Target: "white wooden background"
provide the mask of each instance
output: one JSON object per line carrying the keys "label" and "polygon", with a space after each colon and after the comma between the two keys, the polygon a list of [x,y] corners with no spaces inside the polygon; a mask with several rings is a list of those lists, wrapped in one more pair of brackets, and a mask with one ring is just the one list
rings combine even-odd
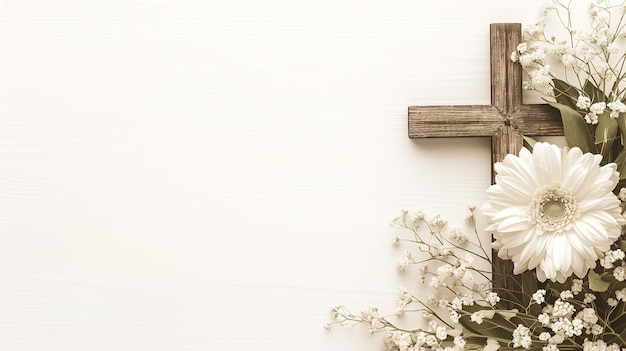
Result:
{"label": "white wooden background", "polygon": [[395,294],[399,286],[418,287],[397,274],[394,263],[400,252],[389,244],[395,232],[387,224],[403,208],[427,208],[460,223],[468,203],[481,204],[489,179],[489,140],[481,139],[410,141],[406,135],[407,106],[423,104],[489,104],[488,28],[491,22],[527,22],[533,19],[540,0],[429,1],[413,0],[55,0],[1,0],[0,5],[0,349],[9,351],[132,350],[380,350],[378,337],[369,337],[363,328],[324,330],[330,305],[346,304],[356,311],[373,304],[388,312],[395,311]]}

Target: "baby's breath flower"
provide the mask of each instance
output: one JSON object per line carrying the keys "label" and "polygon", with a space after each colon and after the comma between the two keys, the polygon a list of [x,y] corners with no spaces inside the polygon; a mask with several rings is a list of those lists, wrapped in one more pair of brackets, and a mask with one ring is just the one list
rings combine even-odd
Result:
{"label": "baby's breath flower", "polygon": [[397,265],[398,269],[402,272],[409,268],[411,265],[416,263],[412,256],[412,255],[411,251],[407,250],[405,250],[403,256],[401,256],[398,260]]}
{"label": "baby's breath flower", "polygon": [[580,319],[586,323],[590,325],[597,323],[598,319],[595,309],[591,308],[586,308],[577,314],[576,318]]}
{"label": "baby's breath flower", "polygon": [[572,282],[571,290],[574,296],[578,295],[583,289],[583,281],[580,279],[573,279]]}
{"label": "baby's breath flower", "polygon": [[591,303],[596,300],[597,297],[594,294],[586,293],[584,298],[583,302],[587,304]]}
{"label": "baby's breath flower", "polygon": [[546,313],[542,313],[537,316],[538,321],[544,326],[548,326],[550,323],[550,318],[548,314]]}
{"label": "baby's breath flower", "polygon": [[602,267],[608,269],[610,269],[614,267],[614,263],[619,260],[623,260],[625,256],[624,252],[620,249],[615,249],[617,250],[610,250],[605,253],[603,258],[600,259],[599,262]]}
{"label": "baby's breath flower", "polygon": [[592,112],[588,112],[584,117],[585,122],[589,124],[595,125],[599,123],[598,115]]}
{"label": "baby's breath flower", "polygon": [[532,299],[534,300],[536,304],[541,304],[545,302],[546,289],[539,289],[532,295]]}
{"label": "baby's breath flower", "polygon": [[604,328],[602,326],[595,324],[597,325],[593,325],[591,329],[591,334],[594,335],[600,335],[604,333]]}
{"label": "baby's breath flower", "polygon": [[519,58],[519,53],[517,51],[513,51],[515,52],[512,52],[510,58],[512,62],[518,62]]}
{"label": "baby's breath flower", "polygon": [[619,266],[614,269],[613,274],[614,278],[618,281],[624,281],[626,277],[626,271],[624,267],[625,266]]}
{"label": "baby's breath flower", "polygon": [[454,344],[458,349],[463,350],[466,344],[465,338],[464,340],[462,336],[455,336],[454,340]]}
{"label": "baby's breath flower", "polygon": [[610,109],[611,109],[610,117],[613,118],[618,118],[620,113],[622,113],[626,112],[626,105],[620,101],[613,101],[606,106]]}
{"label": "baby's breath flower", "polygon": [[435,334],[436,332],[436,337],[440,340],[445,340],[447,337],[448,336],[446,328],[442,326],[438,326],[436,329]]}
{"label": "baby's breath flower", "polygon": [[606,103],[604,102],[597,102],[590,105],[589,110],[593,113],[597,115],[600,115],[605,112],[604,111],[606,107]]}
{"label": "baby's breath flower", "polygon": [[561,56],[561,61],[565,67],[573,67],[577,65],[577,60],[575,56],[570,54],[565,54]]}
{"label": "baby's breath flower", "polygon": [[466,217],[465,220],[466,224],[473,226],[476,224],[475,213],[476,207],[474,206],[468,206],[468,208],[470,212]]}
{"label": "baby's breath flower", "polygon": [[332,308],[331,306],[330,312],[333,319],[336,319],[339,315],[339,310],[343,307],[341,306],[333,306]]}
{"label": "baby's breath flower", "polygon": [[397,304],[402,307],[409,305],[413,300],[412,296],[407,292],[406,288],[401,288],[399,289],[397,297]]}
{"label": "baby's breath flower", "polygon": [[461,298],[461,300],[464,306],[473,306],[475,301],[474,300],[473,294],[469,292],[466,292]]}
{"label": "baby's breath flower", "polygon": [[394,246],[398,246],[400,239],[398,237],[394,237],[393,239],[392,237],[392,245]]}
{"label": "baby's breath flower", "polygon": [[457,295],[452,301],[450,305],[450,308],[457,311],[462,309],[463,304],[460,298]]}
{"label": "baby's breath flower", "polygon": [[370,321],[373,319],[378,318],[378,308],[374,306],[371,306],[361,311],[361,315],[362,319],[369,322]]}
{"label": "baby's breath flower", "polygon": [[544,22],[543,21],[539,21],[532,24],[525,24],[523,27],[523,40],[529,40],[538,39],[543,33],[545,26]]}
{"label": "baby's breath flower", "polygon": [[549,65],[545,65],[533,70],[528,72],[530,78],[531,78],[530,82],[534,89],[542,93],[547,94],[551,94],[552,90],[551,82],[552,84],[552,78]]}
{"label": "baby's breath flower", "polygon": [[437,253],[435,256],[445,257],[449,255],[450,255],[450,249],[445,245],[441,245],[438,249]]}
{"label": "baby's breath flower", "polygon": [[463,233],[459,227],[455,227],[450,230],[450,239],[455,242],[459,244],[463,244],[467,242],[469,240],[468,236]]}
{"label": "baby's breath flower", "polygon": [[560,299],[557,299],[554,304],[552,314],[555,317],[570,317],[573,313],[575,311],[575,307],[571,303],[564,301]]}
{"label": "baby's breath flower", "polygon": [[616,54],[619,53],[619,44],[615,42],[611,42],[607,47],[607,51],[612,54]]}
{"label": "baby's breath flower", "polygon": [[496,292],[489,292],[487,295],[486,300],[491,306],[495,306],[500,300],[500,298]]}
{"label": "baby's breath flower", "polygon": [[576,105],[577,107],[584,110],[588,109],[591,105],[591,100],[589,97],[581,95],[579,95]]}
{"label": "baby's breath flower", "polygon": [[431,288],[436,289],[440,288],[441,287],[445,287],[446,285],[446,283],[439,278],[441,277],[435,276],[433,277],[432,277],[430,282],[429,285]]}
{"label": "baby's breath flower", "polygon": [[513,333],[513,347],[516,348],[523,347],[521,348],[529,349],[532,343],[531,333],[529,328],[519,323],[517,327]]}
{"label": "baby's breath flower", "polygon": [[479,311],[472,313],[470,316],[470,320],[478,324],[482,324],[484,320],[484,318],[482,312],[483,311]]}
{"label": "baby's breath flower", "polygon": [[622,302],[626,302],[626,288],[623,289],[615,291],[615,296],[617,299],[618,300]]}
{"label": "baby's breath flower", "polygon": [[435,214],[433,217],[428,220],[429,225],[434,228],[440,229],[446,226],[447,222],[447,221],[442,218],[440,214]]}

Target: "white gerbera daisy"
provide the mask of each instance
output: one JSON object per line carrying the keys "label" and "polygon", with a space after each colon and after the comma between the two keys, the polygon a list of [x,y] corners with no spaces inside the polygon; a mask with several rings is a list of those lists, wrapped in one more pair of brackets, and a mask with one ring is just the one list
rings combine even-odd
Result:
{"label": "white gerbera daisy", "polygon": [[549,280],[563,282],[573,274],[581,278],[585,276],[589,269],[595,267],[597,260],[621,234],[621,225],[626,223],[621,213],[620,202],[612,192],[620,178],[613,163],[600,167],[602,156],[589,153],[583,154],[579,148],[562,148],[546,143],[535,143],[532,153],[523,148],[519,156],[507,155],[503,161],[495,164],[496,184],[487,189],[489,199],[482,209],[490,221],[487,231],[492,231],[494,238],[493,247],[498,250],[498,257],[513,260],[515,275],[534,268],[540,281]]}

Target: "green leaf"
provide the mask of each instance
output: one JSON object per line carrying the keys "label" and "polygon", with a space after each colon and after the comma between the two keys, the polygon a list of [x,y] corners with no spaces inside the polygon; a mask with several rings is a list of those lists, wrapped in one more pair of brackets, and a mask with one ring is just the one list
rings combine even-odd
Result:
{"label": "green leaf", "polygon": [[622,113],[620,113],[617,119],[616,119],[620,133],[620,134],[622,138],[622,142],[626,142],[626,114]]}
{"label": "green leaf", "polygon": [[575,88],[564,81],[555,78],[552,80],[554,88],[555,98],[557,102],[565,105],[573,109],[576,109],[576,104],[579,93],[576,88]]}
{"label": "green leaf", "polygon": [[482,351],[497,351],[500,347],[500,345],[498,341],[494,339],[489,338],[486,340],[486,344]]}
{"label": "green leaf", "polygon": [[609,163],[609,155],[611,151],[613,143],[616,140],[618,131],[618,123],[616,119],[610,117],[610,112],[606,111],[598,117],[598,123],[596,127],[595,136],[595,144],[599,152],[603,157],[604,164]]}
{"label": "green leaf", "polygon": [[522,290],[523,304],[530,307],[530,313],[537,315],[541,312],[541,307],[536,304],[531,304],[532,293],[533,294],[539,289],[538,282],[536,275],[533,271],[525,271],[522,275]]}
{"label": "green leaf", "polygon": [[558,109],[561,115],[564,132],[567,142],[570,147],[579,147],[584,153],[591,152],[596,153],[596,148],[589,130],[586,123],[580,113],[568,106],[560,103],[549,102],[548,104],[553,107]]}
{"label": "green leaf", "polygon": [[596,292],[603,292],[607,291],[610,284],[610,282],[607,282],[601,279],[601,278],[595,271],[591,270],[589,270],[588,276],[590,289]]}
{"label": "green leaf", "polygon": [[497,313],[507,320],[511,321],[510,320],[515,317],[519,314],[519,310],[515,309],[511,309],[513,310],[498,310]]}
{"label": "green leaf", "polygon": [[[517,326],[516,322],[510,321],[511,317],[516,313],[512,310],[494,310],[488,307],[477,305],[471,306],[464,306],[463,309],[467,314],[462,315],[459,319],[459,323],[470,332],[488,338],[490,337],[498,339],[510,339],[512,332]],[[481,324],[471,321],[471,313],[482,311],[483,315],[483,321]],[[509,318],[503,318],[504,314]]]}
{"label": "green leaf", "polygon": [[522,136],[523,140],[523,146],[527,148],[528,150],[532,152],[533,149],[535,144],[537,143],[537,140],[527,136]]}
{"label": "green leaf", "polygon": [[626,179],[626,149],[623,149],[617,156],[614,162],[617,164],[617,171],[619,172],[620,176],[620,180],[622,180]]}
{"label": "green leaf", "polygon": [[591,99],[592,103],[599,102],[603,102],[607,101],[606,97],[603,92],[594,85],[591,81],[587,80],[583,86],[583,90],[587,96]]}

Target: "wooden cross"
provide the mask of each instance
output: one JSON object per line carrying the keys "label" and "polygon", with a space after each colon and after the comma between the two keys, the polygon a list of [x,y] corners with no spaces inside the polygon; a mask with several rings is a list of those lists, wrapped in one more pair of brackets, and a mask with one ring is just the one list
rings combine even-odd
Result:
{"label": "wooden cross", "polygon": [[[502,160],[506,154],[517,154],[523,145],[522,135],[531,136],[551,136],[564,135],[559,112],[547,105],[525,105],[522,101],[522,67],[510,59],[511,53],[515,51],[522,38],[521,33],[521,23],[498,23],[490,25],[491,93],[491,105],[447,106],[411,106],[408,111],[408,132],[410,138],[455,137],[491,137],[492,148],[492,164]],[[494,254],[493,275],[494,289],[502,288],[520,291],[518,283],[512,277],[512,262],[498,259]],[[492,184],[495,175],[492,166]]]}

